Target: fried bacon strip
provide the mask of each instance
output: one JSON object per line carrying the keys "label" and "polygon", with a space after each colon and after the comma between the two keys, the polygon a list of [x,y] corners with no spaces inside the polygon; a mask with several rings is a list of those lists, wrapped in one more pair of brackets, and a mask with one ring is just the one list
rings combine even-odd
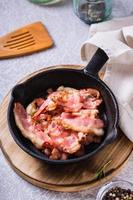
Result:
{"label": "fried bacon strip", "polygon": [[36,126],[32,125],[30,117],[28,116],[23,106],[19,103],[15,103],[14,110],[14,115],[16,123],[16,124],[20,130],[24,137],[28,138],[36,147],[36,148],[41,149],[43,149],[43,147],[45,143],[49,143],[51,144],[52,142],[49,136],[44,134],[45,133]]}
{"label": "fried bacon strip", "polygon": [[104,127],[103,121],[99,119],[95,118],[91,118],[88,116],[74,116],[73,114],[67,113],[62,113],[61,116],[61,123],[64,128],[73,130],[78,132],[89,133],[100,134],[97,130],[98,128],[98,130]]}

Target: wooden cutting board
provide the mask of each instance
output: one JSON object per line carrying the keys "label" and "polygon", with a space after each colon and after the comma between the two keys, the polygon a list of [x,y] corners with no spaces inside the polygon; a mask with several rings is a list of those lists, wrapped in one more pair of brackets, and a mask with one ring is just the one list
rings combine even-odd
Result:
{"label": "wooden cutting board", "polygon": [[[97,186],[104,183],[114,177],[122,168],[127,161],[133,149],[133,145],[119,129],[119,135],[117,139],[113,143],[108,145],[90,159],[81,163],[77,164],[73,164],[65,166],[53,166],[45,163],[32,157],[23,151],[14,141],[10,133],[8,128],[6,114],[9,101],[10,97],[10,92],[4,99],[0,107],[0,145],[3,153],[8,162],[15,172],[23,178],[29,182],[39,187],[45,188],[51,190],[66,192],[72,192],[79,191],[92,188],[92,187]],[[105,172],[105,176],[99,180],[96,177],[96,172],[104,165],[109,162],[110,163],[106,168]],[[38,73],[46,70],[49,68],[45,68],[30,75],[22,80],[21,82]],[[71,66],[54,66],[54,68],[66,67],[67,68],[82,68],[79,66]]]}

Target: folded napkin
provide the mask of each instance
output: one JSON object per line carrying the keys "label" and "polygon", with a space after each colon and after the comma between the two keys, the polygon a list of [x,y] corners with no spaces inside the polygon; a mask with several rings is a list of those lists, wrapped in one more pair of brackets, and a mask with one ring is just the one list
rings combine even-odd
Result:
{"label": "folded napkin", "polygon": [[103,79],[105,83],[109,86],[115,95],[117,99],[119,105],[120,115],[120,126],[123,131],[128,138],[133,142],[133,25],[133,17],[129,17],[123,19],[110,21],[108,22],[104,22],[90,26],[89,39],[82,45],[81,50],[81,58],[85,61],[89,61],[97,49],[99,47],[105,51],[109,58],[108,62],[105,65],[102,70],[104,70],[104,75]]}

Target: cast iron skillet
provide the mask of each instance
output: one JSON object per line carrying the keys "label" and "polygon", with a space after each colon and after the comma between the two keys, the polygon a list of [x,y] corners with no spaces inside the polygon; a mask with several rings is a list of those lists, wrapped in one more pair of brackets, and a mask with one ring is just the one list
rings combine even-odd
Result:
{"label": "cast iron skillet", "polygon": [[[85,68],[81,70],[61,68],[62,69],[51,69],[47,71],[40,73],[29,79],[23,83],[15,86],[12,91],[10,102],[8,108],[8,113],[7,115],[9,128],[12,136],[17,144],[25,151],[29,154],[39,159],[52,164],[62,164],[73,163],[81,161],[89,158],[101,149],[101,148],[110,143],[116,138],[117,134],[118,118],[119,118],[117,102],[112,92],[103,81],[98,78],[98,72],[108,59],[108,57],[103,50],[99,49],[97,51],[89,63]],[[31,142],[25,138],[23,136],[20,131],[16,126],[13,112],[14,103],[19,102],[26,107],[31,101],[45,93],[48,88],[56,88],[62,85],[69,87],[77,88],[78,89],[90,87],[99,90],[103,99],[103,104],[100,109],[101,117],[104,121],[105,125],[105,134],[101,143],[99,144],[93,143],[87,146],[85,150],[85,155],[78,157],[72,157],[67,160],[51,160],[44,155],[41,151],[37,150]]]}

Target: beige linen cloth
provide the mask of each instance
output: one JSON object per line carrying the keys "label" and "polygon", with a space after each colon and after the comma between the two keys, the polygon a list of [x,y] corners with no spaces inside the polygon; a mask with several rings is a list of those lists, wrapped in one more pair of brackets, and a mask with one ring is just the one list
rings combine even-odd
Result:
{"label": "beige linen cloth", "polygon": [[111,88],[117,99],[119,105],[120,115],[120,126],[123,131],[129,139],[133,142],[133,25],[133,16],[127,18],[105,22],[93,25],[90,27],[89,36],[88,40],[82,45],[81,52],[81,59],[88,62],[99,46],[103,50],[108,54],[109,60],[103,68],[104,72],[105,72],[103,81]]}

